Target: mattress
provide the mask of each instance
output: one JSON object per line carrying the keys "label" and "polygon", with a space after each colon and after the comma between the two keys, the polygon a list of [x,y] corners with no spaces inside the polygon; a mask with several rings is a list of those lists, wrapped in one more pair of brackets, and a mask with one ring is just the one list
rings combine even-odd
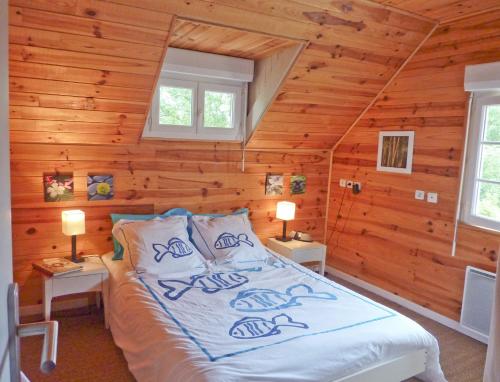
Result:
{"label": "mattress", "polygon": [[170,274],[165,276],[137,275],[126,261],[112,261],[110,253],[102,258],[110,272],[110,291],[108,311],[111,331],[115,342],[123,351],[130,370],[138,381],[215,381],[219,382],[242,381],[332,381],[354,373],[378,363],[421,349],[427,352],[427,370],[418,377],[424,381],[435,382],[446,381],[439,365],[439,350],[437,340],[419,325],[410,319],[280,256],[273,253],[269,260],[226,264],[211,268],[203,273]]}

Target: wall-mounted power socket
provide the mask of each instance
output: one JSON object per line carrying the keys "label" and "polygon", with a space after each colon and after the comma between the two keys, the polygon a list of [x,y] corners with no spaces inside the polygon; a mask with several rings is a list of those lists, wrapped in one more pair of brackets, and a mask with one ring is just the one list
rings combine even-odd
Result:
{"label": "wall-mounted power socket", "polygon": [[420,190],[416,190],[415,193],[415,199],[420,200],[425,200],[425,191]]}
{"label": "wall-mounted power socket", "polygon": [[340,179],[339,182],[339,186],[344,188],[346,187],[346,183],[347,183],[346,179]]}
{"label": "wall-mounted power socket", "polygon": [[347,180],[346,185],[347,188],[353,188],[353,186],[354,182],[351,180]]}
{"label": "wall-mounted power socket", "polygon": [[429,192],[427,195],[427,202],[432,203],[438,203],[438,193],[434,192]]}

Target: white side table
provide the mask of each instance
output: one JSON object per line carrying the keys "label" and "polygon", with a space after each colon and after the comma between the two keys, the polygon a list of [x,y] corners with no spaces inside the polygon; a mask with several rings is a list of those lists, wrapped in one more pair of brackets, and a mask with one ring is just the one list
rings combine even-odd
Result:
{"label": "white side table", "polygon": [[284,242],[278,240],[274,238],[268,238],[267,247],[297,263],[316,262],[320,262],[320,268],[319,273],[324,276],[326,257],[326,246],[318,242],[306,242],[295,240]]}
{"label": "white side table", "polygon": [[43,308],[44,316],[45,320],[50,320],[51,308],[51,302],[53,298],[72,294],[90,292],[96,292],[96,302],[98,307],[100,307],[100,294],[102,294],[104,305],[105,327],[109,328],[107,311],[108,301],[108,271],[100,257],[86,257],[85,262],[81,263],[84,268],[80,271],[69,273],[55,277],[44,275],[44,285]]}

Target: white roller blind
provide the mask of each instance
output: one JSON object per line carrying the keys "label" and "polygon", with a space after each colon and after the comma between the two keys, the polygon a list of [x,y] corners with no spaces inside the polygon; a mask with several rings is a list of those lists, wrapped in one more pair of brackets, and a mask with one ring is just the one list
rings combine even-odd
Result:
{"label": "white roller blind", "polygon": [[495,63],[490,63],[466,66],[465,71],[464,89],[467,91],[488,91],[500,89],[500,62],[493,62]]}
{"label": "white roller blind", "polygon": [[252,82],[254,71],[254,61],[252,60],[195,51],[173,48],[168,48],[162,69],[162,73],[200,76],[214,78],[244,82]]}

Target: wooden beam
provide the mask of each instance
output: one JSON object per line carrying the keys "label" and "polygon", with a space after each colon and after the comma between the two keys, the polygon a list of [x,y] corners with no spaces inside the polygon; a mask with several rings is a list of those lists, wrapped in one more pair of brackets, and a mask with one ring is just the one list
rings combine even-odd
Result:
{"label": "wooden beam", "polygon": [[462,20],[468,18],[495,11],[500,9],[500,6],[496,6],[492,7],[475,12],[453,17],[446,19],[441,22],[441,25],[446,24],[454,23]]}

